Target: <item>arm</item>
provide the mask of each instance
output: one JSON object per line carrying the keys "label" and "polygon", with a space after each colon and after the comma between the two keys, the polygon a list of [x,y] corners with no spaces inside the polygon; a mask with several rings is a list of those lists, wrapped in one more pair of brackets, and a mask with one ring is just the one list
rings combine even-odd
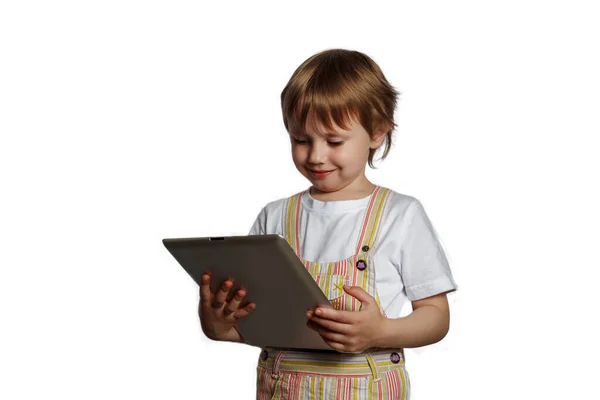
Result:
{"label": "arm", "polygon": [[445,293],[412,302],[413,312],[407,316],[393,319],[385,319],[382,323],[379,337],[375,341],[374,346],[382,348],[411,348],[424,346],[438,342],[445,337],[449,329],[449,307],[446,294]]}
{"label": "arm", "polygon": [[394,319],[388,319],[381,312],[375,299],[361,288],[344,286],[344,290],[362,303],[360,311],[345,311],[328,308],[318,307],[313,311],[307,311],[308,326],[318,332],[329,346],[337,351],[356,353],[372,347],[385,348],[406,348],[423,346],[434,343],[442,339],[448,331],[449,321],[449,315],[447,299],[445,293],[413,302],[413,312],[405,317]]}
{"label": "arm", "polygon": [[449,308],[446,294],[456,288],[445,253],[438,236],[420,201],[415,199],[407,207],[397,228],[398,234],[395,242],[398,246],[391,262],[398,268],[407,296],[420,299],[412,302],[412,313],[407,316],[400,318],[389,319],[382,326],[382,343],[391,347],[410,348],[424,346],[435,343],[443,339],[449,330]]}

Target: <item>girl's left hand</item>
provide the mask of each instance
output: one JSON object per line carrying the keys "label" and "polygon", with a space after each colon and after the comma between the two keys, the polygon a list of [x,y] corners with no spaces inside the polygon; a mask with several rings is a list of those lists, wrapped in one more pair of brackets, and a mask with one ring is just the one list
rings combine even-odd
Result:
{"label": "girl's left hand", "polygon": [[360,311],[344,311],[320,307],[314,311],[309,311],[306,315],[309,319],[307,326],[319,333],[326,343],[332,348],[341,352],[358,353],[372,347],[377,347],[383,332],[383,327],[387,319],[381,312],[375,299],[361,288],[357,287],[344,286],[344,290],[362,303]]}

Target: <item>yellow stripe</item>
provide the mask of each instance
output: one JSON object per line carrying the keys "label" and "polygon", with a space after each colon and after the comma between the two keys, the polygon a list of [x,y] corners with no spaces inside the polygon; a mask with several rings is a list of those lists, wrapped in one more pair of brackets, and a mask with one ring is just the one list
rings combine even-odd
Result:
{"label": "yellow stripe", "polygon": [[367,244],[370,248],[373,244],[377,230],[377,228],[379,225],[382,212],[385,201],[389,192],[389,189],[386,189],[380,192],[381,196],[378,199],[379,204],[378,205],[377,211],[370,234],[370,237]]}
{"label": "yellow stripe", "polygon": [[291,227],[292,229],[291,222],[291,217],[293,206],[294,197],[291,197],[288,203],[287,214],[287,224],[286,228],[287,232],[287,237],[291,246],[295,249],[294,242],[294,237],[291,233]]}
{"label": "yellow stripe", "polygon": [[367,361],[369,366],[370,367],[373,374],[376,379],[378,378],[376,362],[374,360],[371,354],[366,354]]}
{"label": "yellow stripe", "polygon": [[319,399],[324,399],[325,379],[322,377],[320,377],[319,382]]}
{"label": "yellow stripe", "polygon": [[401,395],[400,399],[403,400],[407,399],[406,398],[406,389],[407,391],[406,384],[406,378],[404,372],[404,368],[400,368],[399,371],[400,376],[401,380]]}

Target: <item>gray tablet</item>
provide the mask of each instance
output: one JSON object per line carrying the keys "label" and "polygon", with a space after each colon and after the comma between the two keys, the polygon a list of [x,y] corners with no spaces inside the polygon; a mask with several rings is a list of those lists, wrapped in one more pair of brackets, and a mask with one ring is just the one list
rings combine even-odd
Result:
{"label": "gray tablet", "polygon": [[318,306],[333,307],[285,239],[279,235],[251,235],[245,236],[168,239],[163,240],[164,245],[196,283],[200,284],[202,275],[206,272],[211,272],[211,289],[214,293],[225,279],[233,279],[234,285],[230,291],[231,296],[240,286],[246,290],[245,304],[252,302],[256,303],[256,309],[248,315],[239,320],[240,333],[248,344],[261,347],[332,350],[317,333],[306,326],[306,311]]}

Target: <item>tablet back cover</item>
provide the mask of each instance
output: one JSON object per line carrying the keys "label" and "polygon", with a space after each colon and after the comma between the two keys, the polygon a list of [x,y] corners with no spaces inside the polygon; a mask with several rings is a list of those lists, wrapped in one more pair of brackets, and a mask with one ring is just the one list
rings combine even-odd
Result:
{"label": "tablet back cover", "polygon": [[318,306],[333,307],[284,238],[278,235],[251,235],[213,238],[198,238],[164,239],[163,244],[191,277],[200,285],[202,273],[211,272],[211,289],[214,293],[225,279],[233,279],[234,285],[230,291],[231,296],[239,288],[244,288],[247,294],[243,304],[252,302],[256,303],[256,309],[238,321],[240,332],[248,344],[260,347],[271,347],[332,350],[317,333],[306,326],[306,311]]}

